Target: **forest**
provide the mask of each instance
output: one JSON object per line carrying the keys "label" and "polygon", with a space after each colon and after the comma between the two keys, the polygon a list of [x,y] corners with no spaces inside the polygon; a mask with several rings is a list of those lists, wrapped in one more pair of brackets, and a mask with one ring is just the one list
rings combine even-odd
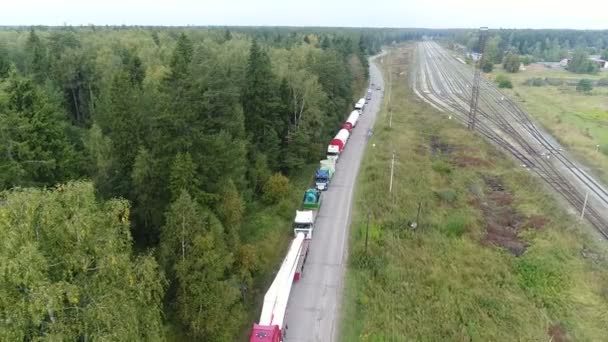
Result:
{"label": "forest", "polygon": [[[608,60],[608,30],[566,30],[547,29],[541,30],[519,29],[491,29],[485,47],[486,52],[490,48],[492,62],[501,63],[505,53],[509,51],[529,57],[529,61],[559,62],[561,59],[578,55],[597,55]],[[474,51],[479,51],[479,42],[478,33],[474,30],[449,30],[436,32],[437,34],[450,39],[465,46]]]}
{"label": "forest", "polygon": [[387,43],[420,37],[420,31],[396,30],[188,27],[64,27],[3,27],[0,31],[0,230],[3,240],[0,287],[0,340],[166,340],[235,341],[247,329],[288,241],[293,202],[293,182],[321,158],[327,143],[367,83],[367,58]]}

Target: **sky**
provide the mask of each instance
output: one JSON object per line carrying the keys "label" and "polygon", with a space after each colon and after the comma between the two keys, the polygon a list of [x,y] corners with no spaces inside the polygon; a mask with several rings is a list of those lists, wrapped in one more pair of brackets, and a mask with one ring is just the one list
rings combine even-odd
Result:
{"label": "sky", "polygon": [[485,26],[492,28],[562,28],[585,29],[608,29],[608,2],[596,0],[567,1],[563,0],[408,0],[299,0],[151,0],[1,0],[0,13],[0,25],[152,25],[180,26],[191,25],[229,26],[233,25],[254,26],[316,26],[470,28]]}

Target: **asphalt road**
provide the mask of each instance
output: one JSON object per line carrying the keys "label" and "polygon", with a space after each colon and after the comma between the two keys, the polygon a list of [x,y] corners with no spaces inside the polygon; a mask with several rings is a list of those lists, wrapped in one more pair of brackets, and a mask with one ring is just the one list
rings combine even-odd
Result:
{"label": "asphalt road", "polygon": [[[368,130],[372,128],[377,113],[381,106],[384,87],[381,71],[370,61],[370,78],[371,82],[382,87],[382,92],[374,89],[372,99],[368,103],[343,152],[336,167],[336,172],[329,188],[323,195],[323,202],[318,216],[308,257],[305,266],[302,279],[294,284],[288,304],[286,320],[286,342],[315,341],[337,341],[339,337],[340,310],[343,291],[343,282],[348,253],[348,238],[351,215],[351,208],[356,178],[367,140]],[[345,117],[350,113],[344,112]]]}
{"label": "asphalt road", "polygon": [[[584,202],[585,194],[589,194],[586,206],[586,217],[604,236],[608,238],[608,190],[580,164],[549,134],[531,120],[529,115],[503,94],[491,83],[482,79],[480,86],[478,124],[475,131],[494,143],[504,149],[522,162],[522,167],[538,175],[570,204],[571,212],[580,214]],[[422,42],[417,45],[416,68],[412,83],[415,93],[433,106],[466,124],[473,76],[472,68],[464,64],[435,42]]]}

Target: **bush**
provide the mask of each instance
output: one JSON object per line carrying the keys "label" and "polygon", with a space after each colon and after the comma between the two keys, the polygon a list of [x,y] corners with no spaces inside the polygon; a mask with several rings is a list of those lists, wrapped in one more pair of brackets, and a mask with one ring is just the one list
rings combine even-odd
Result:
{"label": "bush", "polygon": [[290,186],[289,183],[289,179],[280,173],[275,173],[270,177],[264,185],[263,190],[263,200],[268,203],[272,204],[276,203],[285,198],[286,198],[289,193]]}
{"label": "bush", "polygon": [[576,90],[583,93],[590,93],[593,88],[592,81],[588,79],[581,79],[578,83],[576,87]]}
{"label": "bush", "polygon": [[442,228],[442,229],[447,236],[455,237],[459,237],[463,235],[466,231],[467,221],[465,217],[461,215],[449,216]]}
{"label": "bush", "polygon": [[436,161],[432,164],[432,169],[438,173],[447,174],[451,173],[451,169],[449,165],[446,163],[440,160]]}
{"label": "bush", "polygon": [[481,68],[483,72],[488,73],[492,72],[493,68],[493,63],[490,61],[486,59],[485,58],[482,62]]}
{"label": "bush", "polygon": [[505,58],[504,60],[503,67],[507,72],[514,73],[518,72],[521,63],[520,60],[519,55],[515,54],[516,53],[509,52]]}
{"label": "bush", "polygon": [[509,88],[509,89],[513,88],[512,82],[511,81],[507,76],[503,75],[498,75],[495,80],[497,83],[499,88]]}
{"label": "bush", "polygon": [[449,189],[443,189],[435,191],[435,195],[441,200],[445,202],[451,203],[455,201],[457,197],[457,193],[452,189],[447,188]]}
{"label": "bush", "polygon": [[533,86],[538,87],[546,85],[545,80],[539,77],[533,77],[535,78],[530,78],[525,81],[524,84],[528,86]]}

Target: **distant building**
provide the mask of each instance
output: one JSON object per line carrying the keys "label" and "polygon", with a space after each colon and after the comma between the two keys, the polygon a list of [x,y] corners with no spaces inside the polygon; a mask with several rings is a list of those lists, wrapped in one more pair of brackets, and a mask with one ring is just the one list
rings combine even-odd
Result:
{"label": "distant building", "polygon": [[474,52],[470,52],[472,53],[468,53],[467,56],[473,60],[475,62],[480,60],[482,56],[482,54]]}
{"label": "distant building", "polygon": [[[593,56],[589,56],[589,60],[597,65],[601,69],[608,69],[608,62],[598,57]],[[560,66],[565,67],[567,67],[571,59],[569,58],[564,58],[559,62]]]}
{"label": "distant building", "polygon": [[598,65],[599,68],[602,69],[608,68],[608,63],[607,61],[600,58],[594,57],[590,57],[589,60]]}

